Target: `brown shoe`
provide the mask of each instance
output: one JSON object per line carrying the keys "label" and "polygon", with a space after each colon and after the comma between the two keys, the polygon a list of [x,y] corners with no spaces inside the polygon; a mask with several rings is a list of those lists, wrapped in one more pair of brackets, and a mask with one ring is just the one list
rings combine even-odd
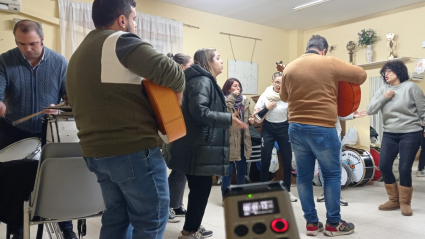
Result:
{"label": "brown shoe", "polygon": [[401,212],[403,216],[412,216],[411,201],[413,190],[413,188],[412,187],[408,187],[400,186],[400,195],[399,199],[401,207]]}
{"label": "brown shoe", "polygon": [[392,183],[394,184],[385,184],[385,186],[387,193],[389,197],[389,201],[379,206],[378,209],[381,210],[386,211],[391,210],[395,210],[400,208],[399,195],[398,187],[397,183]]}

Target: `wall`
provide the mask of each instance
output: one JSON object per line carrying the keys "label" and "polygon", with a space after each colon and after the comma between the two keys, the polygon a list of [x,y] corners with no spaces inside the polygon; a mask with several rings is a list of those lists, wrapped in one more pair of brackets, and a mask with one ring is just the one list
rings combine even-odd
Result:
{"label": "wall", "polygon": [[[220,54],[224,62],[224,71],[218,78],[218,84],[222,86],[227,78],[227,59],[233,59],[233,57],[228,36],[218,34],[221,32],[253,37],[262,39],[262,41],[257,41],[253,58],[253,61],[259,63],[259,72],[258,93],[261,94],[271,81],[271,76],[276,70],[275,62],[283,60],[286,65],[288,58],[288,32],[283,30],[246,22],[193,10],[153,0],[137,0],[136,11],[177,20],[192,25],[200,27],[199,29],[184,27],[184,53],[192,55],[200,48],[215,47]],[[12,32],[13,23],[12,18],[29,18],[35,20],[41,20],[45,33],[45,45],[53,50],[60,51],[60,34],[58,24],[58,5],[57,1],[47,0],[22,0],[22,6],[23,10],[21,14],[15,14],[0,12],[0,40],[0,52],[4,52],[15,47],[14,38]],[[232,44],[236,59],[246,61],[251,61],[254,44],[254,40],[232,37]],[[92,0],[80,0],[80,1],[92,3]],[[40,19],[29,17],[30,14]]]}
{"label": "wall", "polygon": [[[327,38],[329,45],[337,45],[338,49],[328,54],[349,62],[349,56],[345,45],[351,40],[357,42],[358,38],[357,33],[362,29],[374,29],[377,33],[379,37],[377,42],[372,45],[374,53],[373,61],[378,61],[385,60],[390,53],[386,46],[387,42],[385,35],[390,32],[396,33],[397,51],[398,56],[425,58],[425,48],[421,48],[421,42],[425,40],[425,32],[420,30],[420,22],[422,21],[425,10],[425,3],[422,3],[383,13],[327,27],[305,31],[303,44],[306,45],[310,37],[317,34],[321,35]],[[369,146],[370,133],[369,128],[370,124],[369,117],[362,118],[346,122],[347,130],[350,126],[354,126],[358,132],[361,146]],[[365,109],[369,101],[369,79],[362,86],[362,101],[359,109]],[[365,51],[365,47],[357,47],[355,51],[354,60],[356,65],[366,63]],[[374,69],[367,69],[368,77],[379,76],[379,71],[382,65]],[[410,73],[415,70],[416,60],[410,60],[406,64]],[[425,80],[416,82],[421,89],[425,91]]]}

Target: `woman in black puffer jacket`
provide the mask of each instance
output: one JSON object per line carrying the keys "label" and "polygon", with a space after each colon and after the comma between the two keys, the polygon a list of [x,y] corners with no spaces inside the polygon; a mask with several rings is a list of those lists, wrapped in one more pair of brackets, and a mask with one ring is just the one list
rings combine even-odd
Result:
{"label": "woman in black puffer jacket", "polygon": [[212,175],[219,175],[226,176],[229,172],[229,134],[228,130],[231,125],[241,128],[247,128],[247,125],[238,119],[236,115],[228,114],[224,96],[216,81],[216,77],[223,72],[223,62],[215,49],[208,48],[199,50],[194,55],[194,65],[185,70],[186,86],[183,96],[182,110],[187,129],[187,135],[169,145],[170,160],[169,167],[174,170],[185,172],[187,177],[190,192],[185,223],[179,239],[194,238],[199,238],[204,230],[201,224],[212,186]]}

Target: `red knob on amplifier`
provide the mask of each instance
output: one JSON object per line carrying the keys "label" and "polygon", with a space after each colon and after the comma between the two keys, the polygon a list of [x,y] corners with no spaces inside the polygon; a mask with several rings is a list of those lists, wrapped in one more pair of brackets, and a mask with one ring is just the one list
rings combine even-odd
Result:
{"label": "red knob on amplifier", "polygon": [[277,233],[283,233],[287,231],[289,227],[289,226],[288,222],[284,219],[279,218],[272,221],[271,226],[272,230]]}

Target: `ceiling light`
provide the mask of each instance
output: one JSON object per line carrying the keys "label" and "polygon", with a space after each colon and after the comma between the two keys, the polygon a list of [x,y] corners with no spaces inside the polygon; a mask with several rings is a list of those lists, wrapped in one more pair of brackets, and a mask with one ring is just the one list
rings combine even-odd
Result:
{"label": "ceiling light", "polygon": [[317,1],[313,1],[299,6],[294,7],[292,10],[294,11],[298,11],[312,6],[320,4],[326,2],[330,1],[328,0],[315,0]]}

